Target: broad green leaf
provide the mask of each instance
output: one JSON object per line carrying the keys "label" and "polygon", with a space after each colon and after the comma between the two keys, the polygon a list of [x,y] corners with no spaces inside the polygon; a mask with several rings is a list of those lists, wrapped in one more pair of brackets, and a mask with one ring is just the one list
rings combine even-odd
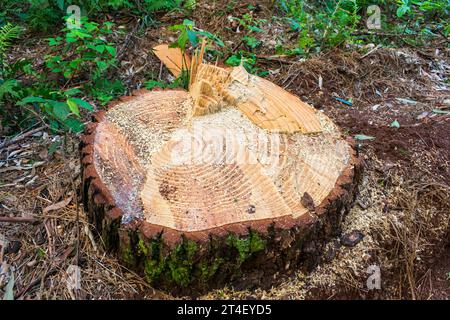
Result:
{"label": "broad green leaf", "polygon": [[83,61],[80,59],[75,59],[71,61],[70,60],[69,66],[73,69],[77,69],[80,64]]}
{"label": "broad green leaf", "polygon": [[77,98],[71,98],[71,100],[81,107],[90,111],[93,111],[94,109],[91,104],[81,99]]}
{"label": "broad green leaf", "polygon": [[71,98],[70,98],[66,100],[68,106],[72,113],[73,113],[77,116],[80,117],[80,112],[77,103]]}
{"label": "broad green leaf", "polygon": [[30,96],[31,97],[27,97],[18,102],[17,105],[21,105],[21,106],[26,104],[39,103],[43,103],[47,102],[47,99],[44,99],[40,97],[36,97]]}
{"label": "broad green leaf", "polygon": [[114,57],[116,56],[116,48],[112,46],[108,46],[110,45],[104,47],[106,48],[106,49],[109,54]]}
{"label": "broad green leaf", "polygon": [[241,61],[241,58],[236,55],[233,55],[229,57],[225,62],[226,65],[232,66],[236,66],[240,65]]}
{"label": "broad green leaf", "polygon": [[197,33],[191,30],[187,30],[187,33],[189,40],[194,47],[198,45],[198,42]]}
{"label": "broad green leaf", "polygon": [[70,70],[66,70],[63,74],[64,77],[68,79],[69,78],[72,76],[72,71]]}
{"label": "broad green leaf", "polygon": [[103,53],[105,50],[106,49],[105,45],[97,45],[96,47],[95,45],[95,50],[100,53]]}
{"label": "broad green leaf", "polygon": [[201,30],[202,31],[196,31],[197,35],[201,35],[207,37],[209,39],[213,40],[218,46],[223,47],[226,45],[223,42],[223,41],[213,34],[209,32]]}
{"label": "broad green leaf", "polygon": [[84,33],[83,34],[88,36],[91,37],[91,35],[89,33],[91,33],[95,30],[97,29],[98,25],[98,24],[93,22],[89,22],[84,24],[84,28],[89,32],[88,34]]}
{"label": "broad green leaf", "polygon": [[185,26],[193,27],[195,26],[195,22],[188,19],[184,19],[183,24]]}
{"label": "broad green leaf", "polygon": [[172,25],[174,26],[170,26],[169,29],[170,30],[174,30],[174,31],[178,30],[182,30],[186,27],[183,25]]}
{"label": "broad green leaf", "polygon": [[397,17],[401,18],[401,17],[409,11],[410,11],[410,7],[408,5],[404,4],[402,5],[398,8],[396,13],[397,15]]}
{"label": "broad green leaf", "polygon": [[50,129],[55,132],[56,131],[58,130],[60,126],[59,126],[58,122],[53,119],[48,119],[50,125]]}
{"label": "broad green leaf", "polygon": [[178,39],[177,44],[178,42],[178,46],[183,52],[186,48],[186,44],[188,40],[188,37],[187,30],[183,30]]}
{"label": "broad green leaf", "polygon": [[105,61],[99,60],[101,61],[96,61],[96,63],[98,67],[101,70],[99,71],[104,71],[107,67],[107,63]]}
{"label": "broad green leaf", "polygon": [[61,102],[53,100],[49,100],[47,101],[51,108],[51,112],[60,122],[64,123],[71,113],[72,112],[66,102]]}
{"label": "broad green leaf", "polygon": [[68,36],[66,36],[66,42],[69,43],[73,43],[77,41],[78,40],[74,37]]}
{"label": "broad green leaf", "polygon": [[50,38],[46,40],[50,41],[49,42],[49,45],[52,46],[56,46],[60,44],[60,42],[61,38]]}
{"label": "broad green leaf", "polygon": [[79,133],[83,131],[84,129],[84,124],[80,120],[72,118],[67,118],[63,123],[64,126],[68,127],[71,131],[75,133]]}

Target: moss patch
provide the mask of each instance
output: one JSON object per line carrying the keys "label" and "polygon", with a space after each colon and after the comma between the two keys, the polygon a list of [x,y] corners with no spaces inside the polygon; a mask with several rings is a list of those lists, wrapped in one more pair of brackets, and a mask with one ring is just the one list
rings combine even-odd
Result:
{"label": "moss patch", "polygon": [[258,234],[254,232],[250,232],[249,236],[245,238],[240,238],[235,235],[229,235],[226,241],[227,245],[237,250],[239,254],[238,262],[241,263],[248,259],[251,254],[263,250],[265,247],[265,242]]}
{"label": "moss patch", "polygon": [[176,246],[171,252],[166,255],[162,254],[160,239],[153,240],[148,244],[144,240],[140,239],[137,244],[137,252],[144,264],[144,272],[148,281],[152,283],[160,280],[160,278],[164,278],[179,285],[184,287],[191,283],[191,276],[194,265],[194,260],[197,250],[197,245],[194,241],[186,240],[182,243]]}
{"label": "moss patch", "polygon": [[129,245],[121,249],[123,260],[127,263],[134,266],[140,266],[141,270],[143,269],[147,281],[152,284],[167,284],[174,283],[181,287],[186,287],[190,285],[194,282],[203,286],[217,278],[221,278],[223,272],[239,274],[240,265],[245,261],[254,253],[264,250],[266,243],[256,232],[251,232],[248,236],[241,238],[235,235],[231,234],[226,238],[225,243],[209,246],[205,251],[200,249],[195,241],[184,239],[183,242],[172,248],[164,246],[162,239],[158,238],[150,240],[141,237],[136,234],[130,235],[130,240]]}

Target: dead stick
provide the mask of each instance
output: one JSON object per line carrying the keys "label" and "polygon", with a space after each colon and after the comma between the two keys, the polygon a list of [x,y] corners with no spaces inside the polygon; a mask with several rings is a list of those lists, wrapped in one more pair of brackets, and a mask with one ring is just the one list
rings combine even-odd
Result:
{"label": "dead stick", "polygon": [[381,46],[379,43],[378,45],[368,52],[362,56],[361,57],[360,59],[363,59],[371,54],[380,48]]}
{"label": "dead stick", "polygon": [[57,273],[58,270],[56,269],[51,269],[50,271],[46,272],[43,276],[39,277],[33,281],[26,287],[17,294],[15,295],[14,299],[17,300],[20,298],[32,288],[40,283],[44,280],[49,276],[53,275],[53,274]]}
{"label": "dead stick", "polygon": [[281,57],[277,56],[257,56],[259,55],[255,56],[259,59],[270,61],[274,61],[279,62],[285,64],[294,64],[298,62],[299,61],[293,61],[282,59]]}
{"label": "dead stick", "polygon": [[0,222],[17,223],[32,223],[36,221],[37,220],[33,217],[0,217]]}
{"label": "dead stick", "polygon": [[404,33],[389,33],[379,32],[361,31],[357,31],[359,32],[354,32],[350,34],[353,36],[361,36],[365,35],[372,36],[379,36],[384,37],[382,36],[389,37],[426,37],[439,38],[440,36],[441,35],[429,34],[422,34],[414,33],[410,34]]}
{"label": "dead stick", "polygon": [[11,145],[38,132],[48,127],[46,126],[42,126],[29,131],[25,133],[15,137],[9,141],[4,142],[0,147],[0,149],[2,149]]}
{"label": "dead stick", "polygon": [[14,299],[17,300],[21,298],[31,289],[43,281],[48,277],[55,274],[59,271],[58,269],[61,265],[67,258],[73,250],[74,249],[70,247],[65,250],[65,251],[60,259],[55,262],[53,266],[49,266],[44,274],[34,280],[14,296]]}

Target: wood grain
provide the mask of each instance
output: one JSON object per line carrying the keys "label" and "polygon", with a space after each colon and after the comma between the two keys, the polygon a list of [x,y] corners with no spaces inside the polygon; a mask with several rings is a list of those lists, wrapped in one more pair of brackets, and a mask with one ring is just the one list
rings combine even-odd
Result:
{"label": "wood grain", "polygon": [[186,53],[184,56],[179,48],[170,48],[166,43],[153,47],[153,51],[155,54],[169,70],[175,77],[179,77],[183,69],[187,71],[190,67],[190,58]]}
{"label": "wood grain", "polygon": [[184,91],[168,91],[146,92],[132,101],[116,105],[106,116],[106,120],[99,124],[95,144],[95,167],[116,201],[116,205],[129,216],[144,217],[148,223],[186,232],[201,231],[241,222],[262,220],[286,216],[297,218],[309,211],[299,201],[306,191],[318,205],[329,195],[342,171],[347,167],[351,148],[341,136],[336,126],[324,115],[317,115],[317,120],[324,130],[316,135],[306,135],[300,132],[292,133],[271,132],[255,124],[242,110],[225,104],[211,112],[188,116],[190,109],[195,109],[195,102]]}

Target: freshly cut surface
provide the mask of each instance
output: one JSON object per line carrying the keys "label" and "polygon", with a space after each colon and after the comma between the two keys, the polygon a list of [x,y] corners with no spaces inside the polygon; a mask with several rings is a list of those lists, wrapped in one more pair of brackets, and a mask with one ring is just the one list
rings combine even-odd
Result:
{"label": "freshly cut surface", "polygon": [[162,44],[153,48],[153,51],[158,58],[163,62],[173,75],[177,77],[181,74],[183,69],[188,69],[190,66],[190,57],[186,54],[183,55],[179,48],[171,48],[166,44]]}
{"label": "freshly cut surface", "polygon": [[323,114],[317,112],[316,116],[323,132],[314,135],[273,133],[257,126],[240,109],[231,106],[223,107],[215,113],[192,117],[188,115],[194,103],[186,91],[155,91],[142,94],[130,101],[119,104],[110,110],[98,127],[94,144],[95,168],[111,193],[117,205],[126,216],[143,218],[149,223],[185,232],[198,231],[246,221],[267,219],[289,215],[296,219],[309,211],[300,201],[306,192],[316,205],[320,204],[332,190],[339,176],[349,164],[351,149],[334,124]]}

